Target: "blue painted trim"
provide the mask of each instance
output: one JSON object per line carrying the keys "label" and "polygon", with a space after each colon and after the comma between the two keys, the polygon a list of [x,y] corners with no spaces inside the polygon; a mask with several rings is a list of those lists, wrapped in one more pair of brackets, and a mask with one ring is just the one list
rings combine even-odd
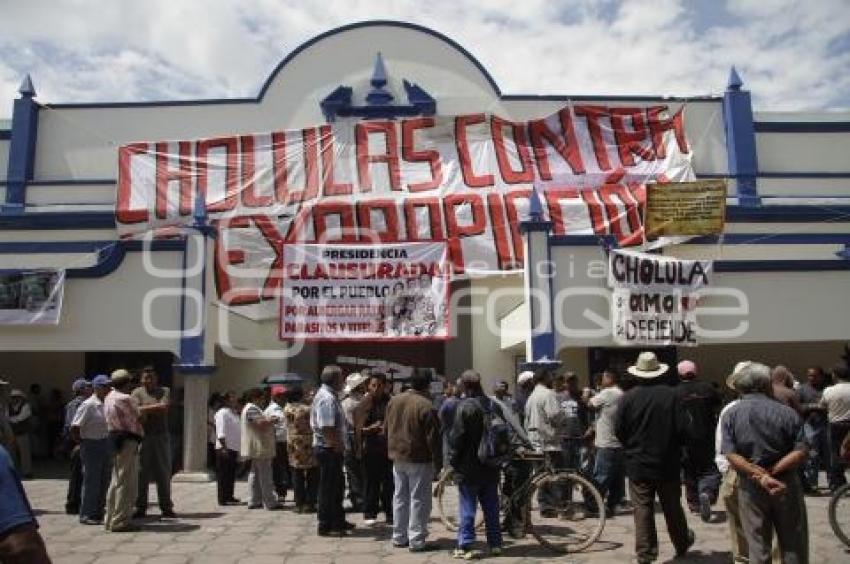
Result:
{"label": "blue painted trim", "polygon": [[0,130],[0,140],[7,140],[11,139],[11,130]]}
{"label": "blue painted trim", "polygon": [[729,175],[737,180],[737,196],[741,204],[745,206],[756,206],[760,204],[757,190],[756,177],[758,170],[756,143],[751,97],[749,92],[741,89],[741,81],[733,67],[731,74],[729,86],[723,96],[723,113]]}
{"label": "blue painted trim", "polygon": [[[182,263],[183,276],[181,280],[181,286],[182,290],[181,297],[180,326],[181,333],[179,362],[180,366],[195,367],[204,365],[204,350],[205,326],[197,336],[185,336],[185,315],[187,304],[186,290],[187,286],[186,270],[189,245],[184,239]],[[201,252],[204,262],[200,275],[200,290],[204,303],[202,307],[206,308],[206,238],[204,238],[204,245]],[[206,315],[203,311],[201,315]]]}
{"label": "blue painted trim", "polygon": [[39,105],[33,100],[31,90],[22,88],[22,97],[14,100],[6,180],[7,186],[4,205],[0,209],[0,214],[18,214],[23,213],[26,202],[26,185],[33,177],[36,145],[38,130]]}
{"label": "blue painted trim", "polygon": [[0,254],[56,254],[79,253],[89,253],[97,251],[116,244],[116,241],[66,241],[44,242],[19,242],[0,242]]}
{"label": "blue painted trim", "polygon": [[0,214],[0,230],[51,230],[74,229],[115,229],[116,225],[114,212],[97,212],[85,211],[83,212],[47,212],[25,213],[17,215],[10,215]]}
{"label": "blue painted trim", "polygon": [[756,176],[763,178],[850,178],[850,172],[824,172],[804,171],[798,172],[761,172]]}
{"label": "blue painted trim", "polygon": [[538,232],[547,232],[551,231],[553,224],[551,221],[535,220],[521,221],[519,225],[521,233]]}
{"label": "blue painted trim", "polygon": [[727,206],[726,213],[726,221],[732,223],[765,222],[805,223],[850,221],[850,206],[831,206],[827,207],[806,205],[775,205],[754,207],[742,206]]}
{"label": "blue painted trim", "polygon": [[756,132],[767,133],[846,133],[850,132],[850,122],[824,122],[802,121],[800,122],[754,122],[754,128]]}
{"label": "blue painted trim", "polygon": [[28,183],[31,186],[57,186],[80,185],[116,185],[118,181],[117,179],[106,179],[101,178],[97,179],[68,179],[46,180],[33,180]]}
{"label": "blue painted trim", "polygon": [[186,363],[176,363],[171,367],[182,374],[209,375],[213,374],[217,369],[217,365],[210,365]]}
{"label": "blue painted trim", "polygon": [[[745,245],[752,244],[775,245],[800,244],[850,244],[850,233],[787,233],[783,234],[771,233],[732,233],[723,235],[723,245]],[[557,247],[563,246],[584,247],[604,246],[604,242],[597,235],[562,235],[549,237],[551,245]],[[683,244],[692,245],[718,244],[720,238],[716,236],[704,236],[691,239]]]}
{"label": "blue painted trim", "polygon": [[716,272],[798,272],[821,271],[850,271],[850,261],[844,260],[815,259],[817,260],[745,260],[715,261],[713,267]]}
{"label": "blue painted trim", "polygon": [[[802,244],[850,244],[850,233],[774,233],[756,234],[732,233],[723,235],[723,245],[746,245],[750,244],[771,245]],[[686,244],[715,244],[721,241],[717,235],[691,238]]]}

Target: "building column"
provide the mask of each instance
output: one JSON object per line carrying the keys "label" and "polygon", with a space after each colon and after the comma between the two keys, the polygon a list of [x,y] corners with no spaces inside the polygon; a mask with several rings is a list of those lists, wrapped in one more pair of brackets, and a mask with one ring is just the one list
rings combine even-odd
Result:
{"label": "building column", "polygon": [[206,330],[207,316],[206,281],[207,272],[206,259],[213,254],[208,252],[212,241],[207,235],[207,230],[203,227],[189,231],[186,241],[183,264],[183,292],[181,302],[181,325],[180,358],[175,368],[184,378],[183,470],[174,477],[174,481],[208,481],[212,479],[207,468],[207,433],[209,386],[209,378],[215,369],[213,358],[214,343]]}
{"label": "building column", "polygon": [[529,219],[520,223],[520,229],[524,235],[524,292],[530,318],[530,330],[526,340],[526,358],[528,363],[549,362],[555,358],[554,312],[553,313],[552,279],[554,275],[554,265],[551,259],[549,238],[552,227],[552,222],[544,218],[543,210],[536,187],[530,196],[529,211]]}
{"label": "building column", "polygon": [[174,481],[207,481],[211,479],[207,466],[207,433],[209,385],[209,374],[191,373],[184,373],[184,416],[183,463],[181,472],[174,476]]}
{"label": "building column", "polygon": [[743,83],[734,66],[730,72],[729,82],[723,98],[723,110],[729,174],[737,183],[737,197],[741,206],[759,206],[760,202],[757,187],[758,166],[756,140],[753,112],[750,93],[742,89]]}
{"label": "building column", "polygon": [[14,100],[11,133],[8,158],[5,201],[0,203],[0,213],[7,214],[23,214],[26,204],[26,186],[33,179],[36,143],[38,130],[38,121],[40,106],[34,99],[36,94],[29,75],[26,75],[19,89],[21,98]]}

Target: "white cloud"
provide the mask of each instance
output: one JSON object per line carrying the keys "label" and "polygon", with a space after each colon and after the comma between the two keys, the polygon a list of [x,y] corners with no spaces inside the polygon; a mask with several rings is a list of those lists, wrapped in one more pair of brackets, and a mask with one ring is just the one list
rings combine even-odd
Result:
{"label": "white cloud", "polygon": [[0,116],[9,114],[22,73],[31,71],[41,102],[255,96],[268,74],[285,55],[310,37],[339,25],[367,19],[397,19],[419,23],[448,35],[472,52],[494,76],[504,93],[703,95],[724,90],[730,65],[736,64],[760,109],[800,110],[850,107],[850,0],[824,0],[802,3],[789,0],[748,0],[729,3],[718,25],[704,26],[692,3],[685,0],[552,2],[543,0],[397,1],[327,0],[323,2],[266,0],[103,2],[75,0],[4,2],[0,31]]}

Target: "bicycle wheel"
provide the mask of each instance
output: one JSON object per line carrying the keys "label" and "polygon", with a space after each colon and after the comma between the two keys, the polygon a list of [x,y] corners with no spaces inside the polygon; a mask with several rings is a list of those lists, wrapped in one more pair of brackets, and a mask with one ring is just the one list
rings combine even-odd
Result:
{"label": "bicycle wheel", "polygon": [[[458,530],[459,508],[460,510],[459,495],[457,486],[450,471],[444,470],[435,488],[434,494],[441,522],[442,522],[446,529],[453,532]],[[483,513],[477,510],[476,515],[475,528],[480,529],[484,523]]]}
{"label": "bicycle wheel", "polygon": [[847,546],[850,547],[850,484],[846,484],[836,490],[832,495],[828,508],[828,514],[829,522],[835,535]]}
{"label": "bicycle wheel", "polygon": [[527,528],[540,544],[555,552],[566,553],[582,551],[598,540],[604,528],[605,517],[603,497],[592,483],[580,475],[569,471],[561,471],[554,473],[545,473],[535,479],[530,489],[526,517]]}

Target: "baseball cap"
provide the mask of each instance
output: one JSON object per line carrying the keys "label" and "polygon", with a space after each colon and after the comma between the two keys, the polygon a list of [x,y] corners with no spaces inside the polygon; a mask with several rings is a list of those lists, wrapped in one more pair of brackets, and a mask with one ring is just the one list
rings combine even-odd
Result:
{"label": "baseball cap", "polygon": [[519,374],[517,379],[517,383],[521,385],[526,383],[532,380],[534,376],[534,371],[524,371]]}
{"label": "baseball cap", "polygon": [[679,362],[677,366],[677,371],[680,376],[684,376],[690,374],[698,375],[697,365],[692,361],[688,360],[684,360]]}
{"label": "baseball cap", "polygon": [[90,382],[83,378],[79,378],[74,381],[72,385],[72,391],[76,393],[77,392],[82,390],[92,385]]}
{"label": "baseball cap", "polygon": [[132,380],[132,376],[130,374],[126,369],[121,368],[116,370],[111,373],[111,381],[113,385],[119,385]]}
{"label": "baseball cap", "polygon": [[109,386],[111,382],[109,377],[101,374],[94,377],[92,381],[92,385],[98,387],[105,387]]}

